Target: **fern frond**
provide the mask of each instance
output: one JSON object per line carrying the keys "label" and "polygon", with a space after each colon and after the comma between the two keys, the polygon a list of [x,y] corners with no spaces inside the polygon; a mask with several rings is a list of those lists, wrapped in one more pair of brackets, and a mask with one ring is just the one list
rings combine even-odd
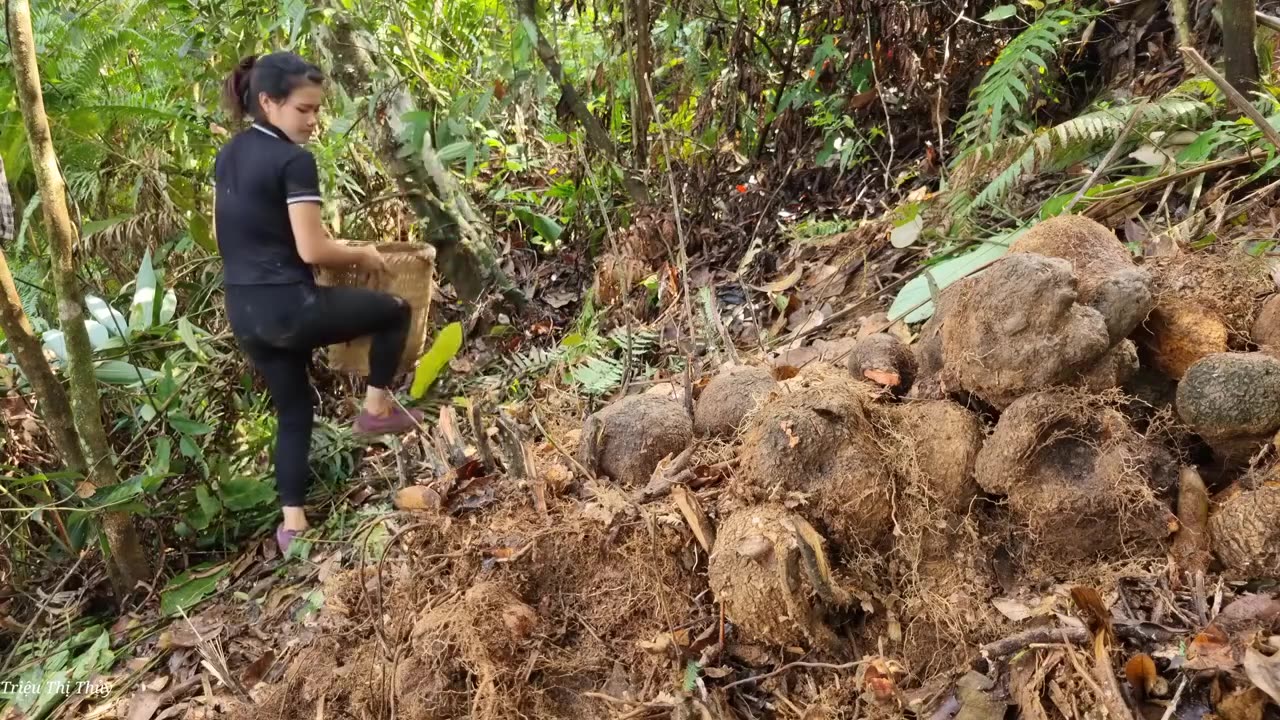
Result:
{"label": "fern frond", "polygon": [[[978,158],[997,159],[1003,168],[971,201],[963,202],[966,195],[962,185],[953,196],[954,205],[950,209],[956,217],[963,219],[976,210],[999,202],[1027,175],[1057,171],[1105,150],[1114,143],[1137,105],[1129,105],[1082,115],[1029,138],[1020,138],[988,144],[972,151]],[[1205,103],[1172,95],[1147,105],[1128,142],[1136,143],[1150,130],[1193,126],[1210,117],[1212,109]],[[966,157],[959,162],[970,162]]]}
{"label": "fern frond", "polygon": [[1059,8],[1045,12],[1001,50],[980,83],[971,94],[970,108],[960,120],[957,130],[966,145],[984,137],[993,142],[1001,138],[1009,125],[1019,117],[1031,98],[1034,90],[1067,39],[1083,29],[1098,13],[1094,11]]}
{"label": "fern frond", "polygon": [[592,357],[570,370],[570,377],[586,394],[594,396],[606,395],[621,386],[624,375],[624,366],[619,361],[605,357]]}

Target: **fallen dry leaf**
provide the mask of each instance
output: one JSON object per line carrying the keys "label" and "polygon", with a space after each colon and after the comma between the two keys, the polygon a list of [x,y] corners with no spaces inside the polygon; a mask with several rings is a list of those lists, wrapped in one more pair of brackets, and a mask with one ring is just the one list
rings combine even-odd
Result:
{"label": "fallen dry leaf", "polygon": [[1266,656],[1250,646],[1246,651],[1243,663],[1248,678],[1262,691],[1278,704],[1280,704],[1280,654]]}
{"label": "fallen dry leaf", "polygon": [[1267,695],[1257,688],[1250,688],[1242,691],[1238,691],[1223,699],[1217,706],[1217,716],[1223,720],[1263,720],[1264,715],[1268,701]]}
{"label": "fallen dry leaf", "polygon": [[144,690],[137,693],[131,698],[127,720],[151,720],[158,710],[164,699],[161,693],[157,692]]}
{"label": "fallen dry leaf", "polygon": [[251,688],[261,681],[262,679],[270,669],[275,660],[275,651],[269,649],[268,651],[248,666],[241,674],[241,682],[245,688]]}
{"label": "fallen dry leaf", "polygon": [[1000,613],[1013,622],[1021,622],[1028,619],[1053,614],[1055,606],[1055,598],[1051,597],[1042,598],[1037,606],[1033,607],[1026,603],[1013,598],[1003,597],[993,599],[992,604]]}
{"label": "fallen dry leaf", "polygon": [[1197,634],[1188,647],[1186,667],[1191,670],[1207,670],[1228,671],[1234,669],[1238,664],[1234,658],[1229,638],[1220,627],[1210,624],[1205,630]]}

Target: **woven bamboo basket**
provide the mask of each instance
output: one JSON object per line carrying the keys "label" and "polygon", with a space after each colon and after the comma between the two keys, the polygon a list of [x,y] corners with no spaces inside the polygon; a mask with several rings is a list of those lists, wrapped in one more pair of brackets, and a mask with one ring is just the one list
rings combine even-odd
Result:
{"label": "woven bamboo basket", "polygon": [[[357,287],[389,292],[406,300],[411,308],[411,325],[398,371],[404,373],[411,370],[424,351],[427,337],[428,316],[434,285],[435,249],[428,245],[398,242],[373,244],[385,258],[391,272],[383,275],[351,268],[342,269],[322,267],[315,268],[316,283],[321,286],[336,287]],[[349,342],[329,346],[328,353],[331,367],[340,371],[356,373],[367,376],[369,371],[368,356],[371,340],[368,335]],[[340,241],[350,245],[363,245],[368,243]]]}

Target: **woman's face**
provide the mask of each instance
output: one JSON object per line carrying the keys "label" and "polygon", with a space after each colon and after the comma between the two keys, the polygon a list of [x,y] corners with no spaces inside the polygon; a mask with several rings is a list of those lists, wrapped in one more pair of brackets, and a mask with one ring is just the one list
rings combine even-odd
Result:
{"label": "woman's face", "polygon": [[269,123],[283,131],[291,140],[301,145],[307,143],[317,128],[319,110],[324,98],[324,90],[320,85],[306,84],[295,89],[285,100],[278,102],[270,98],[264,93],[260,95],[260,104]]}

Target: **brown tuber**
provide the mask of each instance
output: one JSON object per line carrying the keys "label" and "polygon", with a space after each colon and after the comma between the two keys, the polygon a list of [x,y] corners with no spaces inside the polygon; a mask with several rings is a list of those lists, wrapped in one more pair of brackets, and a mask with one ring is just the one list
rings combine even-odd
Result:
{"label": "brown tuber", "polygon": [[[840,648],[840,641],[823,619],[827,604],[843,604],[849,601],[847,594],[833,585],[821,540],[803,518],[775,503],[740,509],[724,519],[718,528],[715,545],[709,559],[708,577],[715,597],[723,606],[726,617],[751,638],[777,645],[804,647],[813,644],[828,651]],[[811,604],[810,595],[816,595],[817,605]]]}
{"label": "brown tuber", "polygon": [[694,430],[699,436],[735,436],[744,418],[757,407],[757,402],[780,388],[769,369],[747,366],[735,366],[721,372],[708,383],[700,395],[695,409]]}
{"label": "brown tuber", "polygon": [[624,486],[646,485],[662,459],[668,455],[677,455],[692,442],[693,429],[692,421],[681,404],[668,396],[643,394],[626,397],[604,408],[588,418],[584,428],[583,463],[597,466],[603,473]]}
{"label": "brown tuber", "polygon": [[963,515],[980,490],[974,479],[974,467],[985,438],[982,422],[975,414],[950,401],[913,401],[894,409],[893,424],[902,445],[895,454],[902,476],[915,479],[918,489],[929,496],[930,506]]}
{"label": "brown tuber", "polygon": [[1137,336],[1151,365],[1175,380],[1182,378],[1192,364],[1207,355],[1245,349],[1248,335],[1254,327],[1259,308],[1259,300],[1276,289],[1266,262],[1243,253],[1207,250],[1196,252],[1184,252],[1173,256],[1148,258],[1147,262],[1154,281],[1156,305],[1141,332]]}
{"label": "brown tuber", "polygon": [[1280,427],[1280,360],[1265,353],[1219,353],[1204,357],[1190,366],[1177,389],[1176,404],[1179,416],[1229,463],[1246,462],[1254,452],[1267,443]]}
{"label": "brown tuber", "polygon": [[1131,544],[1162,539],[1170,532],[1172,516],[1156,492],[1174,486],[1177,470],[1168,454],[1133,430],[1125,416],[1096,397],[1072,390],[1035,392],[1015,402],[1004,413],[978,456],[975,472],[978,484],[989,493],[1007,496],[1009,509],[1026,528],[1031,551],[1046,561],[1067,563],[1118,551]]}
{"label": "brown tuber", "polygon": [[732,490],[749,501],[791,498],[808,502],[808,512],[835,543],[845,548],[860,545],[876,548],[888,540],[893,527],[892,510],[896,483],[886,464],[877,426],[883,409],[874,404],[874,392],[841,371],[836,374],[816,370],[812,375],[802,374],[786,382],[791,391],[778,396],[752,418],[744,434],[737,475]]}
{"label": "brown tuber", "polygon": [[1135,266],[1132,255],[1112,232],[1095,221],[1083,216],[1067,215],[1049,219],[1034,226],[1011,245],[1010,253],[1030,253],[1067,260],[1071,263],[1078,282],[1079,302],[1098,311],[1106,322],[1110,343],[1114,345],[1129,336],[1153,308],[1152,279],[1146,271]]}
{"label": "brown tuber", "polygon": [[916,360],[910,349],[896,336],[885,333],[876,333],[858,339],[851,352],[847,364],[850,373],[857,379],[888,388],[896,395],[900,396],[906,394],[914,383],[917,369]]}
{"label": "brown tuber", "polygon": [[993,265],[950,302],[942,329],[942,353],[944,360],[944,383],[971,392],[1000,410],[1023,395],[1048,386],[1073,384],[1108,352],[1111,346],[1106,323],[1098,310],[1078,304],[1077,284],[1068,261],[1031,254],[1010,254]]}
{"label": "brown tuber", "polygon": [[1273,351],[1280,351],[1280,294],[1274,294],[1263,303],[1257,317],[1254,321],[1251,332],[1251,341],[1262,348],[1268,348]]}
{"label": "brown tuber", "polygon": [[1245,580],[1280,576],[1280,486],[1268,484],[1253,490],[1248,490],[1235,494],[1213,511],[1209,520],[1209,533],[1214,553],[1232,578]]}

